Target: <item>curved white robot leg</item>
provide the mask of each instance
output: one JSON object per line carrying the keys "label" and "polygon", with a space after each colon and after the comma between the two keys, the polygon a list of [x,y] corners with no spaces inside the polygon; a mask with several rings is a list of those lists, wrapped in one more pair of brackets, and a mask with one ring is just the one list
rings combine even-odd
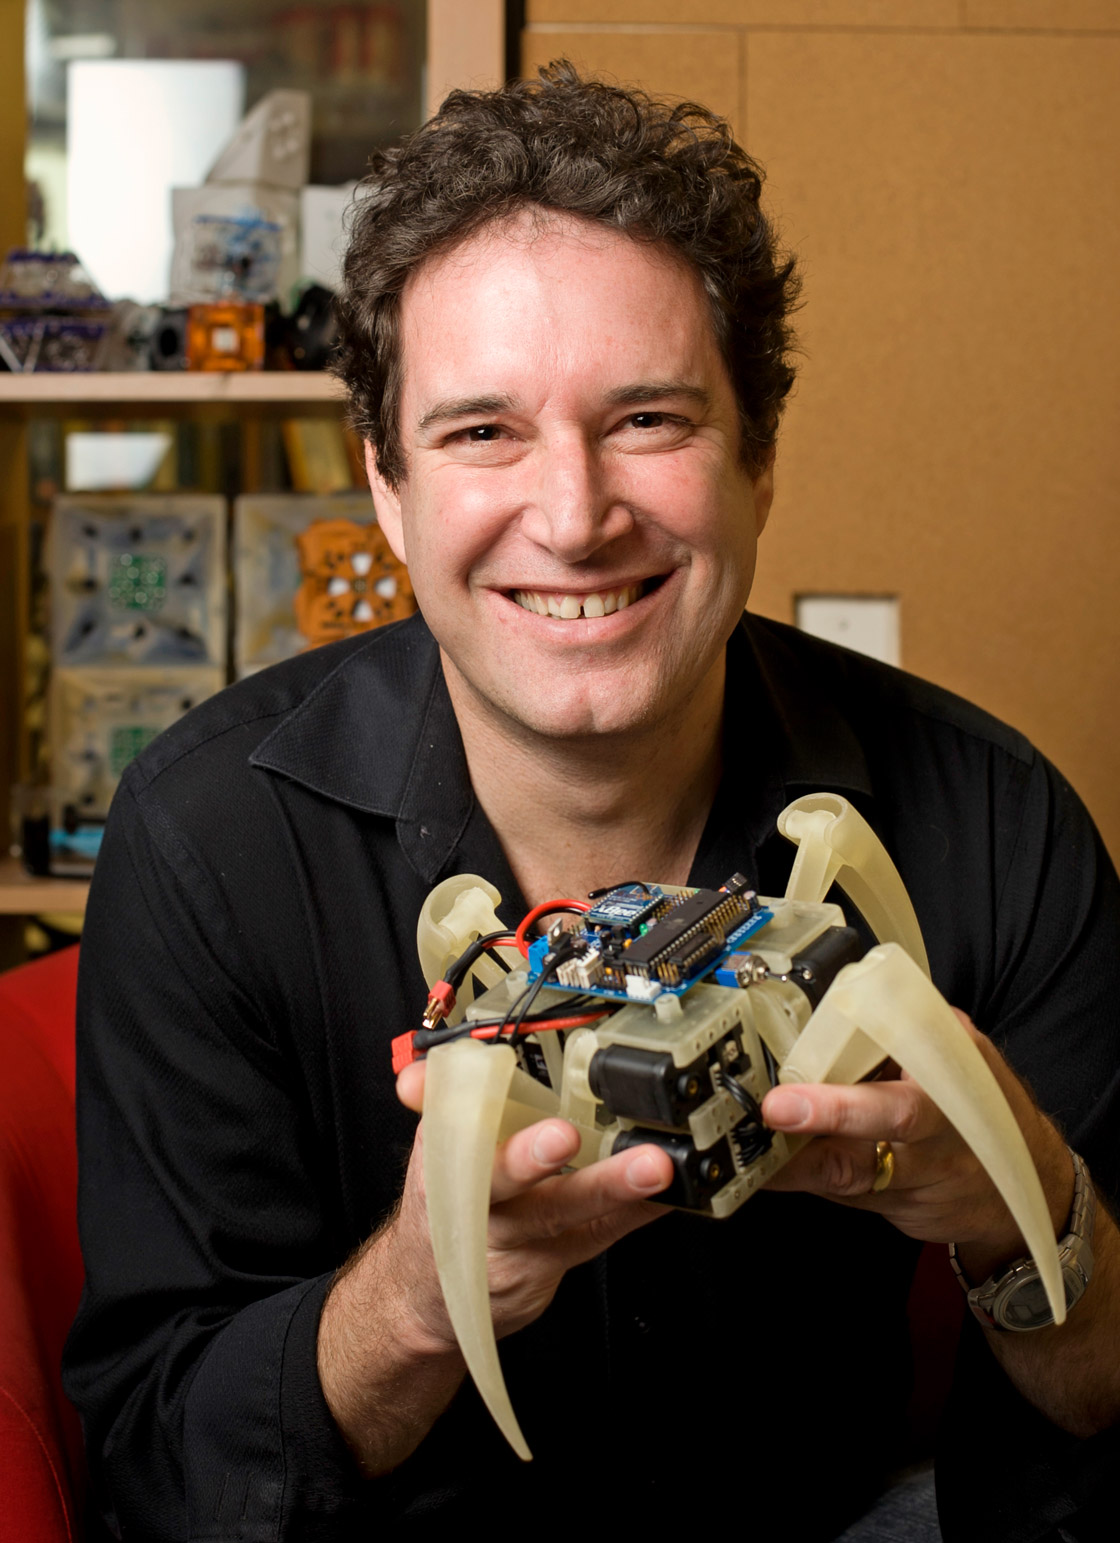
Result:
{"label": "curved white robot leg", "polygon": [[851,898],[880,942],[898,942],[929,977],[930,972],[924,943],[913,906],[896,867],[874,831],[848,801],[833,793],[818,793],[795,800],[778,816],[778,831],[799,846],[784,898],[820,904],[834,881]]}
{"label": "curved white robot leg", "polygon": [[448,1313],[467,1366],[489,1411],[519,1457],[527,1461],[532,1457],[514,1414],[501,1371],[491,1314],[486,1255],[493,1158],[505,1104],[516,1065],[515,1052],[507,1045],[492,1045],[466,1038],[434,1048],[428,1055],[424,1105],[424,1178],[433,1250]]}
{"label": "curved white robot leg", "polygon": [[887,1055],[916,1080],[972,1149],[1005,1201],[1036,1263],[1057,1325],[1065,1320],[1065,1297],[1056,1243],[1046,1200],[1022,1132],[988,1064],[942,996],[903,949],[894,943],[874,947],[862,960],[844,967],[828,990],[778,1073],[780,1083],[855,1083]]}

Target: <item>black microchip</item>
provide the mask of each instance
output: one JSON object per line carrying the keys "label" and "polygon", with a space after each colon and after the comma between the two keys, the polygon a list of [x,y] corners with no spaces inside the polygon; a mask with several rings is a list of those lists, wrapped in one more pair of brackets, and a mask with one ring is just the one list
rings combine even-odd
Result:
{"label": "black microchip", "polygon": [[741,896],[731,896],[722,891],[703,889],[685,899],[632,944],[626,955],[626,965],[629,972],[643,974],[693,933],[704,929],[704,922],[712,921],[711,933],[721,937],[726,935],[729,923],[733,924],[750,912],[749,900]]}
{"label": "black microchip", "polygon": [[722,955],[724,945],[722,940],[702,932],[680,944],[656,963],[655,970],[659,978],[669,985],[674,985],[694,977]]}
{"label": "black microchip", "polygon": [[698,925],[726,900],[727,896],[715,890],[702,889],[685,899],[632,944],[626,955],[627,968],[632,970],[634,966],[649,966],[680,942],[694,927]]}

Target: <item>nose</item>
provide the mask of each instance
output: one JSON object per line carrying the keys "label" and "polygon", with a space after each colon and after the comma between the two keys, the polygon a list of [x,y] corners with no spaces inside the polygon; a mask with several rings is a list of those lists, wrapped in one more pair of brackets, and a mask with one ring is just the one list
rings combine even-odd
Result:
{"label": "nose", "polygon": [[540,443],[533,458],[536,472],[532,494],[522,513],[522,531],[530,540],[569,563],[585,561],[603,547],[632,530],[635,522],[632,511],[613,486],[595,445],[585,434],[573,430]]}

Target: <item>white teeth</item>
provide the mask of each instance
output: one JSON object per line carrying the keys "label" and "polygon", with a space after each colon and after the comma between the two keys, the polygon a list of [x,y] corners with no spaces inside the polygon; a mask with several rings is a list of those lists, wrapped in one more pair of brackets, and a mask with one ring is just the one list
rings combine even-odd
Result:
{"label": "white teeth", "polygon": [[644,586],[637,584],[615,590],[596,592],[582,596],[571,594],[544,593],[533,591],[512,591],[512,598],[523,609],[542,616],[568,620],[580,618],[597,619],[625,609],[641,597]]}

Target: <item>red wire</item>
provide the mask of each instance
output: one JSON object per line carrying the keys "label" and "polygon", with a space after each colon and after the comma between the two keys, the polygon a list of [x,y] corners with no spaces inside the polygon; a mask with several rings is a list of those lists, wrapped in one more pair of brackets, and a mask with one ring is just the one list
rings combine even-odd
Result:
{"label": "red wire", "polygon": [[587,913],[592,908],[588,903],[573,899],[554,899],[539,905],[530,910],[520,923],[515,933],[515,943],[524,957],[528,957],[529,946],[526,937],[529,927],[542,916],[560,910],[574,911],[580,913]]}
{"label": "red wire", "polygon": [[[522,1035],[536,1032],[575,1028],[594,1022],[608,1015],[608,1011],[601,1011],[565,1018],[550,1019],[545,1022],[534,1023],[530,1020],[522,1026]],[[495,1037],[502,1029],[502,1025],[490,1025],[471,1031],[471,1038],[486,1039]]]}
{"label": "red wire", "polygon": [[[447,986],[451,992],[451,1000],[447,1010],[454,1006],[455,996],[455,988],[450,986],[447,976],[453,974],[467,951],[450,966],[444,978],[433,985],[429,994],[428,1002],[432,1001],[438,986]],[[514,933],[510,931],[492,939],[484,948],[483,955],[487,954],[491,949],[513,946],[516,941]]]}

